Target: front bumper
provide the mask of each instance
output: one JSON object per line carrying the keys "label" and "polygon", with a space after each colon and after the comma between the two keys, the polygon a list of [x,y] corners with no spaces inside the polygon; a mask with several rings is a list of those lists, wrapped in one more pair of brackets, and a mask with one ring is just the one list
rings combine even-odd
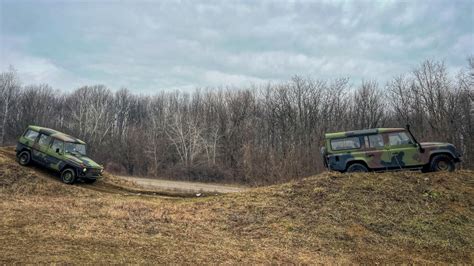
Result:
{"label": "front bumper", "polygon": [[102,176],[102,170],[100,169],[91,168],[87,168],[87,169],[85,172],[80,170],[78,170],[78,176],[79,178],[96,179]]}

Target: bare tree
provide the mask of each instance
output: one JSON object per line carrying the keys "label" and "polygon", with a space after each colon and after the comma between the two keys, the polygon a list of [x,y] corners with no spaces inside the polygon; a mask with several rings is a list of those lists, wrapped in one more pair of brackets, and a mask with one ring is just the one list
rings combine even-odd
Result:
{"label": "bare tree", "polygon": [[7,128],[6,129],[8,119],[11,111],[12,104],[19,92],[20,86],[16,71],[11,65],[9,71],[0,74],[0,93],[1,97],[0,99],[0,103],[3,108],[2,109],[1,129],[0,136],[0,144],[3,145],[5,141],[5,137]]}
{"label": "bare tree", "polygon": [[354,128],[366,129],[364,128],[375,128],[380,126],[384,123],[383,119],[386,111],[385,107],[385,103],[382,98],[383,96],[380,90],[376,81],[363,81],[360,88],[354,93],[354,97],[352,107],[352,119]]}
{"label": "bare tree", "polygon": [[309,77],[295,76],[289,81],[237,89],[236,88],[198,89],[191,93],[163,92],[152,96],[131,94],[126,88],[114,92],[104,86],[98,85],[81,87],[70,93],[60,92],[45,84],[21,86],[13,69],[0,75],[0,145],[13,143],[27,125],[34,124],[55,128],[82,138],[88,142],[91,155],[104,164],[129,174],[148,175],[165,175],[169,177],[240,182],[255,184],[282,182],[289,179],[310,175],[324,170],[319,152],[325,133],[363,128],[386,127],[399,127],[409,123],[420,140],[437,140],[452,142],[464,152],[464,167],[474,168],[474,97],[474,58],[469,57],[467,66],[456,77],[449,75],[444,63],[431,60],[424,61],[412,71],[401,76],[396,77],[382,89],[374,78],[353,87],[347,77],[330,80],[315,80]]}

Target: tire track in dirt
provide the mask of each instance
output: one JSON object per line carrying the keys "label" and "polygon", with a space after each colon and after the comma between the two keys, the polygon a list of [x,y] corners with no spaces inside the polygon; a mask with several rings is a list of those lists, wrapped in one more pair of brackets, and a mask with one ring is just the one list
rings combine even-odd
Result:
{"label": "tire track in dirt", "polygon": [[230,193],[243,192],[248,190],[248,187],[221,184],[184,181],[169,180],[156,178],[147,178],[131,176],[118,176],[116,177],[131,181],[145,188],[154,189],[158,189],[170,191],[177,191],[193,193]]}

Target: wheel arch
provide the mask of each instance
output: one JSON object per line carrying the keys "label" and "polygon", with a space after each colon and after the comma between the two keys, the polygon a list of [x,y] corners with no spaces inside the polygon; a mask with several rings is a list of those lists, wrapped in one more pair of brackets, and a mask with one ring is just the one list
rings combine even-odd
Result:
{"label": "wheel arch", "polygon": [[449,156],[454,162],[455,157],[450,151],[446,150],[443,150],[439,151],[435,151],[430,154],[429,161],[428,160],[427,164],[431,164],[432,161],[435,156],[440,155],[444,155]]}
{"label": "wheel arch", "polygon": [[78,173],[78,167],[73,165],[69,163],[65,163],[59,170],[59,172],[65,171],[64,170],[69,168],[73,170],[74,170],[74,171],[77,177]]}
{"label": "wheel arch", "polygon": [[19,156],[19,154],[20,154],[25,151],[29,152],[31,156],[31,148],[24,146],[26,147],[23,147],[19,150],[17,151],[16,155]]}
{"label": "wheel arch", "polygon": [[370,171],[371,169],[365,161],[359,158],[355,158],[355,159],[350,160],[346,162],[346,166],[344,170],[345,173],[349,167],[354,164],[358,163],[363,165]]}

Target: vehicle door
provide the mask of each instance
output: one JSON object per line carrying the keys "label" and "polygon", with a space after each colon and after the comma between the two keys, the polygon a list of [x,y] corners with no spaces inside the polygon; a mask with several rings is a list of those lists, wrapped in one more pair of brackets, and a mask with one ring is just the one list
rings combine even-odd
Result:
{"label": "vehicle door", "polygon": [[375,169],[380,169],[389,167],[390,161],[390,156],[386,149],[385,141],[382,134],[371,134],[373,135],[368,135],[364,137],[366,149],[365,153],[367,164],[370,168]]}
{"label": "vehicle door", "polygon": [[46,158],[48,166],[51,168],[59,171],[60,170],[63,163],[64,146],[64,142],[61,140],[54,138],[53,137],[50,145],[48,149]]}
{"label": "vehicle door", "polygon": [[417,146],[411,139],[407,133],[403,131],[398,132],[386,133],[388,141],[392,166],[397,168],[401,168],[413,166],[417,166],[422,164],[421,155]]}
{"label": "vehicle door", "polygon": [[52,138],[48,135],[41,133],[33,146],[33,152],[32,156],[34,160],[44,165],[48,164],[46,159],[47,153],[51,139]]}

